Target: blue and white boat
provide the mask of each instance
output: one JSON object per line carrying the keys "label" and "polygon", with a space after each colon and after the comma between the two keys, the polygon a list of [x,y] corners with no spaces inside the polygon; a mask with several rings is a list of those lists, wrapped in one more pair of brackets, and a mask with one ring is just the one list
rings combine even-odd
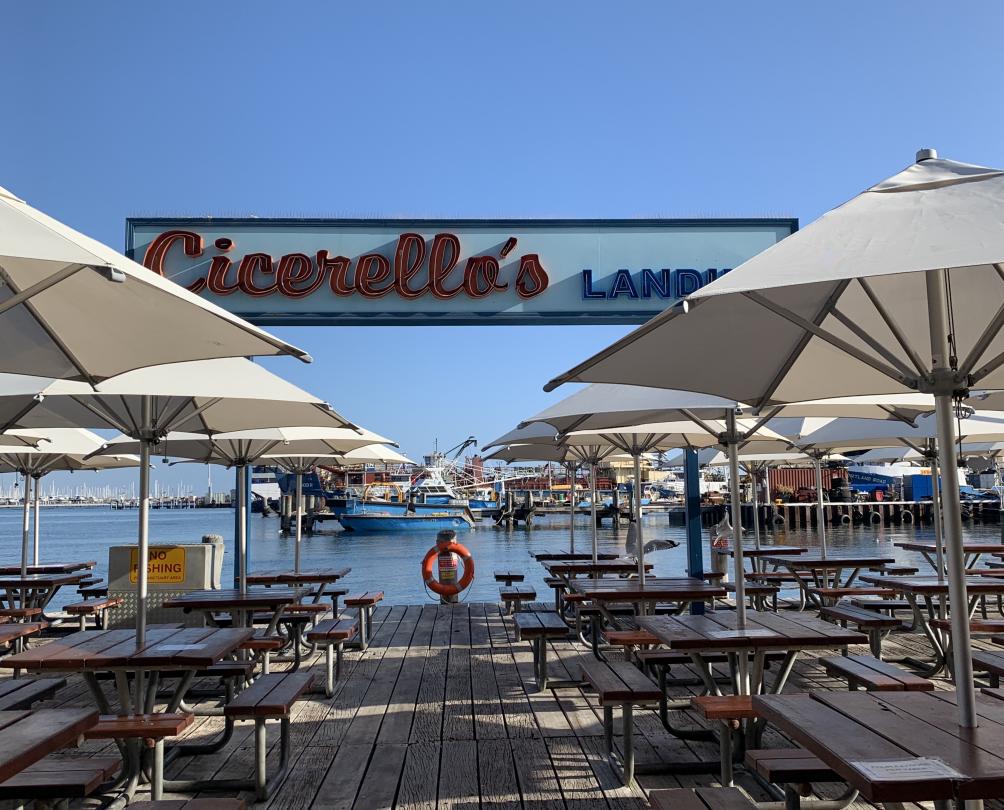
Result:
{"label": "blue and white boat", "polygon": [[405,533],[418,531],[433,532],[449,529],[457,531],[465,531],[474,527],[474,519],[466,509],[462,514],[453,514],[443,511],[426,513],[410,512],[399,514],[373,512],[344,514],[339,517],[339,522],[347,532],[364,533]]}

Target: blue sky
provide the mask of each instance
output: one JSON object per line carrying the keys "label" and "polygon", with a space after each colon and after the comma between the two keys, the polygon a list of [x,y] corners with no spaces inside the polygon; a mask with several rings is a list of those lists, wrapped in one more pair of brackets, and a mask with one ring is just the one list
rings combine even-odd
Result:
{"label": "blue sky", "polygon": [[[78,229],[122,249],[125,217],[143,215],[515,217],[796,216],[804,223],[910,162],[917,147],[934,145],[944,157],[1003,166],[1000,30],[1004,6],[988,2],[722,3],[269,3],[17,3],[4,8],[5,64],[0,83],[5,112],[0,130],[0,184]],[[311,367],[288,360],[266,361],[270,368],[322,396],[351,418],[393,438],[412,456],[472,435],[487,441],[557,398],[540,390],[546,380],[624,333],[623,327],[288,328],[275,330],[316,357]],[[205,472],[177,469],[156,475],[165,484],[180,477],[203,483]]]}

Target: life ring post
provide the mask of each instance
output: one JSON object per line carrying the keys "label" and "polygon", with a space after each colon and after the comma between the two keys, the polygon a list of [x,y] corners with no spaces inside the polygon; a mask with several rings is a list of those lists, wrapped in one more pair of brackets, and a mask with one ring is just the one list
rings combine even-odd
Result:
{"label": "life ring post", "polygon": [[[473,558],[469,550],[461,544],[456,542],[456,532],[452,530],[444,530],[437,533],[436,545],[427,552],[422,563],[422,574],[424,582],[429,589],[440,596],[440,602],[444,604],[457,602],[460,593],[473,583],[475,570]],[[463,563],[463,573],[458,582],[457,572],[460,563]],[[438,563],[438,580],[433,573],[434,563]]]}

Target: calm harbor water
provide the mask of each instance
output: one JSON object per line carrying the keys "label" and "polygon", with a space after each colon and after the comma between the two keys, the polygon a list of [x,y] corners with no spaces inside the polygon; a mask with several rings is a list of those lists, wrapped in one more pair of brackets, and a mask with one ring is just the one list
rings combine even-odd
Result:
{"label": "calm harbor water", "polygon": [[[391,535],[355,535],[332,531],[303,537],[302,566],[345,566],[353,568],[347,586],[383,590],[389,603],[419,603],[431,599],[421,580],[420,563],[426,551],[435,543],[433,534]],[[536,550],[568,547],[568,515],[540,517],[533,530],[503,531],[484,521],[460,539],[474,554],[477,576],[465,598],[473,600],[497,600],[499,589],[492,576],[495,569],[526,570],[528,584],[535,585],[540,600],[549,600],[551,591],[543,583],[543,569],[528,555]],[[40,560],[97,559],[97,575],[106,576],[108,546],[135,542],[137,510],[115,510],[104,507],[42,507]],[[198,542],[203,534],[221,534],[227,542],[227,558],[224,564],[224,582],[232,568],[233,512],[224,509],[152,510],[150,524],[152,542],[178,543]],[[831,554],[880,553],[895,557],[898,562],[923,562],[919,555],[893,547],[896,540],[934,540],[931,527],[898,527],[832,527],[827,536]],[[250,570],[292,566],[294,540],[280,535],[278,518],[253,515],[251,525],[251,551]],[[676,548],[655,550],[647,555],[657,575],[680,575],[687,565],[683,528],[670,526],[666,514],[651,514],[644,518],[645,541],[669,539],[682,543]],[[0,508],[0,560],[14,564],[20,558],[21,510]],[[773,542],[818,546],[818,538],[813,531],[781,531],[764,535]],[[615,530],[606,525],[599,534],[601,548],[626,554],[627,528]],[[995,525],[969,525],[966,530],[967,539],[1000,540],[1000,528]],[[588,549],[590,541],[589,517],[582,515],[576,517],[576,548]],[[57,603],[76,600],[75,590],[66,589]]]}

